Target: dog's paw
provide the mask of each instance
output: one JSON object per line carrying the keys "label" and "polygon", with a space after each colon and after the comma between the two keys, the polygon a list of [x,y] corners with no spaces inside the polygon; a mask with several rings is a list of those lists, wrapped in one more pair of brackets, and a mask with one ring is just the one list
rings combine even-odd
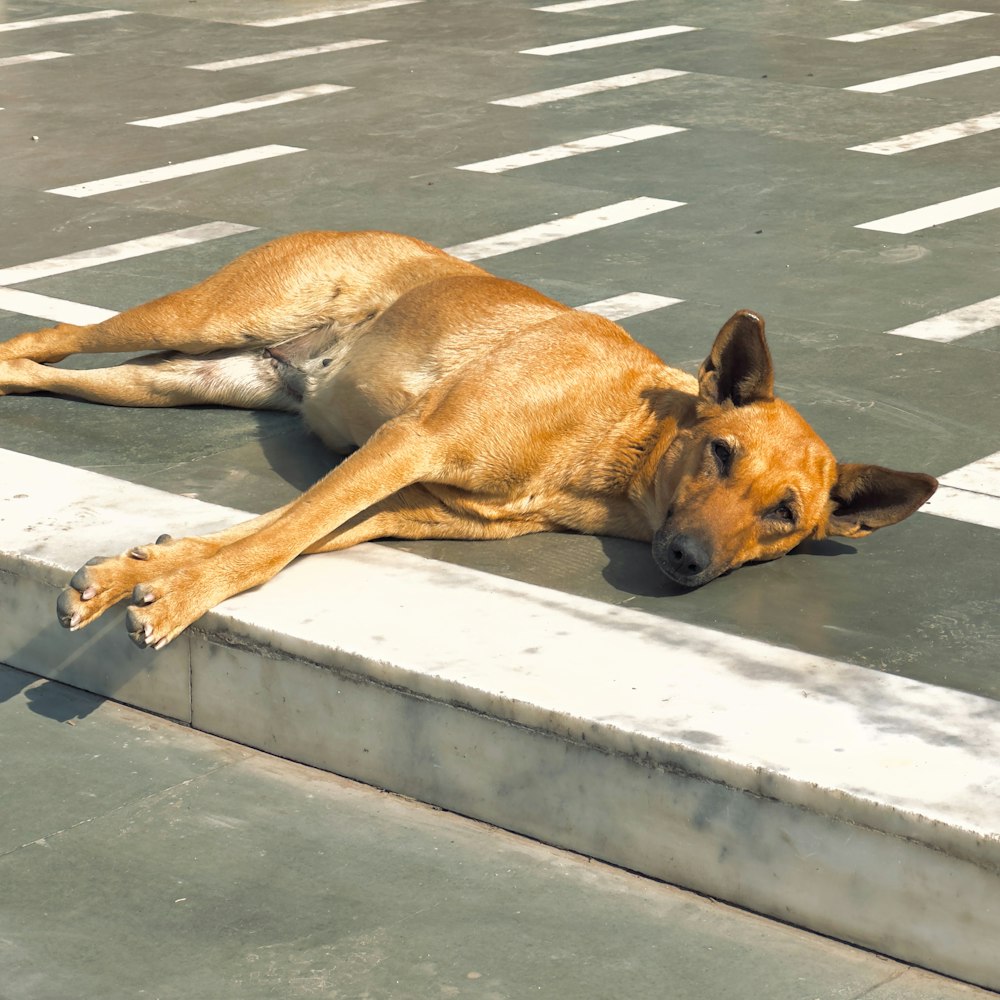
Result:
{"label": "dog's paw", "polygon": [[171,541],[170,536],[162,534],[154,545],[138,546],[119,556],[93,558],[76,572],[57,600],[57,617],[62,626],[72,631],[84,627],[111,607],[130,595],[137,584],[150,574],[149,561],[167,556],[166,543]]}
{"label": "dog's paw", "polygon": [[132,603],[126,611],[126,628],[130,638],[139,647],[160,650],[209,609],[215,602],[213,598],[204,595],[197,573],[180,570],[167,577],[154,581],[137,584],[132,593]]}

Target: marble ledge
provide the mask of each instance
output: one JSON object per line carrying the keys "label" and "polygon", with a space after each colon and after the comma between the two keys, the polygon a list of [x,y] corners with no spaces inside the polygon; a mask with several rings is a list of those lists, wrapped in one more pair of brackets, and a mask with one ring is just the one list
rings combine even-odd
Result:
{"label": "marble ledge", "polygon": [[[919,843],[1000,873],[1000,711],[990,700],[531,586],[371,545],[298,561],[265,586],[227,601],[161,654],[143,653],[109,634],[122,627],[120,610],[105,615],[94,631],[102,643],[124,643],[94,659],[123,664],[100,693],[123,698],[162,677],[176,718],[197,716],[197,686],[182,703],[190,636],[201,634],[257,649],[274,658],[298,659],[649,765],[697,777]],[[4,451],[5,483],[0,488],[0,569],[54,590],[87,558],[153,538],[163,530],[177,534],[207,531],[246,514]],[[92,629],[66,634],[52,623],[51,602],[35,605],[27,589],[17,600],[26,649],[36,648],[62,679],[79,678]]]}

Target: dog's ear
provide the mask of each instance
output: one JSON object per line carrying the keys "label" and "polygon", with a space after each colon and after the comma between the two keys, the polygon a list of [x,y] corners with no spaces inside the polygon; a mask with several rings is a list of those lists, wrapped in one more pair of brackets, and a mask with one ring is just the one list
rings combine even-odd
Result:
{"label": "dog's ear", "polygon": [[748,310],[741,310],[733,315],[720,330],[708,357],[702,365],[699,374],[699,396],[705,402],[721,404],[728,401],[737,406],[773,399],[773,365],[765,339],[763,318]]}
{"label": "dog's ear", "polygon": [[933,495],[938,485],[937,479],[925,474],[901,472],[874,465],[852,464],[838,464],[838,477],[830,493],[832,509],[827,525],[827,534],[853,538],[862,537],[877,529],[899,522],[914,512]]}

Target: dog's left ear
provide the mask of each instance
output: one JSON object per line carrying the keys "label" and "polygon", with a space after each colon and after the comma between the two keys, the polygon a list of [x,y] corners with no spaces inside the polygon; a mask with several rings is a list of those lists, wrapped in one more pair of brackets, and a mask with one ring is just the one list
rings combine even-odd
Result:
{"label": "dog's left ear", "polygon": [[720,330],[708,357],[702,365],[699,374],[699,396],[705,402],[721,404],[727,402],[740,406],[759,401],[769,401],[773,399],[774,386],[773,365],[764,334],[765,325],[762,317],[748,310],[741,310],[733,315]]}
{"label": "dog's left ear", "polygon": [[920,473],[899,472],[879,466],[847,463],[838,465],[838,479],[831,489],[830,498],[833,509],[827,524],[827,534],[854,538],[866,536],[876,529],[897,523],[916,511],[937,490],[938,482],[934,477]]}

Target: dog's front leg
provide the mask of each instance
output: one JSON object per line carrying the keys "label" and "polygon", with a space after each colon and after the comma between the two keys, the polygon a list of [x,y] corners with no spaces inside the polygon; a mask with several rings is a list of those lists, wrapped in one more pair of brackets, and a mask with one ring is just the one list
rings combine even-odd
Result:
{"label": "dog's front leg", "polygon": [[127,630],[138,646],[160,649],[190,624],[221,601],[266,582],[299,555],[357,515],[414,482],[436,479],[446,466],[433,440],[423,437],[417,420],[399,417],[380,428],[369,441],[263,527],[208,554],[161,575],[151,576],[135,586],[132,605],[127,611]]}

